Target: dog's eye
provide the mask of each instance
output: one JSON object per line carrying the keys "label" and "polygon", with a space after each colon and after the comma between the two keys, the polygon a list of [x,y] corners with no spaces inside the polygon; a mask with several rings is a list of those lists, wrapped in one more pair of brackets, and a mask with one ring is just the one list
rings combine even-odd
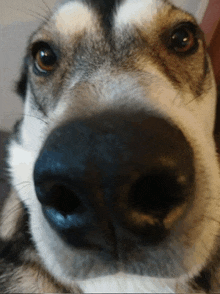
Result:
{"label": "dog's eye", "polygon": [[169,48],[173,49],[178,53],[190,53],[194,51],[194,49],[196,49],[198,45],[198,40],[196,35],[196,31],[193,25],[191,24],[185,24],[181,25],[173,31],[171,35],[169,44]]}
{"label": "dog's eye", "polygon": [[45,72],[46,71],[52,71],[56,62],[56,56],[51,49],[47,48],[43,48],[38,51],[36,55],[36,63],[40,69],[41,70]]}
{"label": "dog's eye", "polygon": [[46,74],[54,70],[57,61],[57,57],[56,55],[50,47],[49,45],[45,44],[38,44],[32,51],[34,59],[35,64],[34,62],[35,72],[37,72],[39,74]]}

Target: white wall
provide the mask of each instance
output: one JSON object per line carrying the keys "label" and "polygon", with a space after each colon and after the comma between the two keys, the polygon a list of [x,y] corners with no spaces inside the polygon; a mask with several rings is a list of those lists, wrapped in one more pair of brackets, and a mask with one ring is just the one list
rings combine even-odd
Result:
{"label": "white wall", "polygon": [[[42,19],[47,13],[48,9],[45,3],[51,8],[57,1],[59,2],[62,0],[0,0],[0,128],[3,129],[10,130],[14,123],[22,114],[22,104],[20,100],[13,91],[14,82],[18,79],[21,63],[26,45],[27,38],[40,23]],[[195,13],[201,20],[201,16],[204,13],[208,0],[173,0],[176,5],[180,5],[185,9]]]}
{"label": "white wall", "polygon": [[209,0],[172,0],[175,5],[179,6],[183,9],[191,13],[196,17],[198,22],[200,23],[201,22],[204,15],[206,9],[208,5]]}

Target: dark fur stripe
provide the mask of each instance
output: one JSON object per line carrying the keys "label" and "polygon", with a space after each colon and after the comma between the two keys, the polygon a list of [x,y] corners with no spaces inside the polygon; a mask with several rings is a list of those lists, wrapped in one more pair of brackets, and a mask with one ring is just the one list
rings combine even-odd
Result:
{"label": "dark fur stripe", "polygon": [[104,27],[108,34],[110,30],[111,30],[113,14],[117,7],[118,6],[124,1],[122,0],[84,0],[89,6],[96,9],[101,17]]}
{"label": "dark fur stripe", "polygon": [[22,118],[16,122],[13,128],[12,138],[19,144],[21,144],[20,131],[20,127],[23,120],[23,118]]}
{"label": "dark fur stripe", "polygon": [[195,277],[190,283],[193,289],[199,291],[197,290],[201,291],[201,290],[205,292],[203,293],[210,293],[211,289],[211,270],[209,269],[203,269],[198,276]]}
{"label": "dark fur stripe", "polygon": [[28,248],[33,248],[34,245],[31,241],[31,236],[30,236],[28,227],[29,219],[28,213],[26,208],[23,205],[23,210],[22,217],[17,225],[17,227],[16,232],[12,239],[8,242],[1,242],[0,254],[0,258],[9,263],[12,263],[17,266],[23,263],[22,256],[23,252]]}
{"label": "dark fur stripe", "polygon": [[33,85],[32,86],[31,80],[29,83],[33,97],[34,98],[35,106],[38,110],[39,111],[46,117],[47,116],[46,109],[46,100],[45,98],[45,102],[43,106],[42,103],[40,103],[38,98],[36,97]]}
{"label": "dark fur stripe", "polygon": [[15,89],[16,93],[21,97],[24,102],[25,99],[26,92],[27,86],[27,82],[28,66],[28,61],[29,59],[27,55],[24,59],[23,64],[21,75],[19,80],[16,84]]}

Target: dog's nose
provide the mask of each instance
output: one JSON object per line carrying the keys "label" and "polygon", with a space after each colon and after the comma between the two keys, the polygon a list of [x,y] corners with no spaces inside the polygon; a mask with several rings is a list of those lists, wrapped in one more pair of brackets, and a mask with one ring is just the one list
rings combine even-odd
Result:
{"label": "dog's nose", "polygon": [[183,213],[184,209],[193,197],[194,176],[193,157],[193,151],[183,134],[179,129],[162,118],[152,117],[143,112],[135,113],[110,113],[100,114],[90,118],[69,122],[55,129],[48,137],[35,164],[34,178],[37,197],[42,205],[44,215],[55,229],[59,232],[72,244],[76,246],[108,246],[104,238],[113,238],[113,230],[117,226],[137,236],[142,236],[147,243],[161,240],[167,233],[174,223]]}

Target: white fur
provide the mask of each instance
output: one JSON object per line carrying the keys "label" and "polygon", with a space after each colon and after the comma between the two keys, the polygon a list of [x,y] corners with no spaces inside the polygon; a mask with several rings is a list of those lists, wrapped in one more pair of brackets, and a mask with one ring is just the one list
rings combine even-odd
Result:
{"label": "white fur", "polygon": [[122,271],[117,274],[108,276],[100,278],[93,279],[89,279],[85,281],[78,282],[78,284],[82,290],[86,293],[172,293],[175,288],[175,280],[169,279],[171,280],[157,278],[153,278],[135,275],[131,275],[123,273]]}
{"label": "white fur", "polygon": [[56,28],[57,28],[62,36],[69,36],[77,33],[82,31],[87,28],[88,29],[92,28],[94,25],[95,19],[94,21],[95,16],[87,6],[82,4],[82,3],[76,1],[74,2],[69,2],[62,6],[61,7],[54,16]]}
{"label": "white fur", "polygon": [[135,0],[137,1],[130,0],[126,0],[119,8],[115,16],[115,23],[116,29],[120,28],[124,29],[123,28],[132,24],[136,24],[141,25],[145,24],[153,20],[154,17],[162,6],[163,4],[161,0]]}
{"label": "white fur", "polygon": [[[142,72],[142,79],[129,73],[124,74],[123,79],[119,73],[108,79],[108,68],[104,69],[88,81],[100,96],[96,98],[103,108],[107,108],[111,105],[117,106],[124,103],[126,97],[136,98],[136,101],[129,100],[130,105],[139,106],[147,111],[155,111],[159,116],[171,121],[181,129],[193,149],[195,162],[196,178],[195,200],[188,215],[183,219],[173,234],[167,247],[171,252],[176,250],[182,252],[179,256],[180,266],[184,266],[185,272],[179,279],[183,279],[197,273],[207,261],[214,244],[219,227],[220,212],[219,208],[220,198],[219,191],[220,185],[218,164],[214,141],[212,137],[216,101],[215,96],[214,76],[212,78],[211,90],[197,101],[187,87],[180,93],[176,90],[168,79],[150,61],[146,61],[137,64]],[[30,227],[37,250],[45,266],[49,272],[65,285],[73,286],[75,280],[85,292],[102,293],[138,293],[174,293],[177,280],[160,279],[130,275],[121,272],[108,275],[113,262],[100,261],[97,256],[68,247],[58,235],[49,226],[42,213],[41,206],[36,196],[33,179],[34,166],[41,148],[48,134],[62,118],[72,102],[68,103],[61,99],[55,110],[48,114],[49,118],[43,122],[39,112],[34,110],[30,89],[28,89],[24,120],[22,124],[21,139],[21,145],[12,141],[9,148],[9,159],[13,185],[22,201],[29,207],[31,217]],[[120,27],[146,20],[150,21],[161,6],[162,1],[142,0],[134,1],[128,0],[119,8],[115,18],[116,26]],[[56,25],[61,34],[68,35],[83,29],[91,24],[92,14],[81,4],[75,2],[66,5],[55,15]],[[75,273],[82,270],[76,259],[80,259],[82,268],[86,268],[88,259],[96,265],[96,269],[106,277],[84,280],[75,279]],[[26,181],[30,184],[27,187],[19,190],[19,184]],[[159,256],[153,252],[155,262],[160,262]],[[80,17],[76,20],[76,7]],[[142,82],[145,73],[146,83]],[[69,111],[74,119],[74,112]],[[73,87],[75,81],[70,81]],[[69,99],[75,99],[73,94]],[[85,13],[85,19],[81,16]],[[68,94],[64,100],[68,100]],[[199,219],[201,224],[197,225]],[[79,268],[75,268],[76,263]]]}

